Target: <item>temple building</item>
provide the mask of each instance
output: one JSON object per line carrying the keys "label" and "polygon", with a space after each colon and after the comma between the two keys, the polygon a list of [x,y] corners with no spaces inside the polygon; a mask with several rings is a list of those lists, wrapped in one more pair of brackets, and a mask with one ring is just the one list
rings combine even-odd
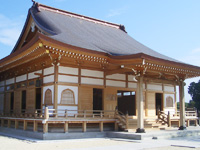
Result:
{"label": "temple building", "polygon": [[[69,12],[34,2],[28,13],[24,27],[18,40],[10,55],[0,60],[0,118],[1,128],[12,129],[44,133],[59,132],[67,133],[76,131],[77,132],[127,130],[142,133],[148,128],[161,128],[169,126],[177,126],[181,130],[186,128],[190,121],[197,121],[196,112],[191,112],[187,116],[185,111],[184,88],[184,80],[186,79],[200,76],[200,67],[194,66],[174,59],[161,54],[145,46],[129,36],[124,26]],[[180,101],[180,112],[176,108],[177,101]],[[178,92],[180,100],[175,99]],[[176,91],[176,86],[179,86],[179,91]]]}

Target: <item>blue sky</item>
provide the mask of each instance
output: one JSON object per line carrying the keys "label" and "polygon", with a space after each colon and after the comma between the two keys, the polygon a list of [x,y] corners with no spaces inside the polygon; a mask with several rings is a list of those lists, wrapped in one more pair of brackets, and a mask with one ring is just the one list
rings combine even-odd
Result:
{"label": "blue sky", "polygon": [[[200,66],[200,4],[200,0],[38,0],[37,2],[54,7],[65,10],[111,22],[125,25],[128,34],[138,41],[151,48],[163,54],[184,62],[194,65]],[[28,10],[32,5],[31,0],[6,0],[1,3],[0,8],[0,59],[10,54],[17,40],[25,22]],[[191,81],[197,82],[200,78],[194,78],[186,81],[187,84],[185,89],[186,95],[186,101],[190,101],[190,97],[187,93],[187,87]]]}

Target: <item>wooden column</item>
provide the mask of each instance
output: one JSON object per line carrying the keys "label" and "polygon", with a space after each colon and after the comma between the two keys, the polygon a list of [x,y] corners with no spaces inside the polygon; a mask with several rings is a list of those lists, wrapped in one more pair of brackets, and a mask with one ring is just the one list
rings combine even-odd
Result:
{"label": "wooden column", "polygon": [[101,121],[99,125],[100,125],[100,132],[103,132],[103,121]]}
{"label": "wooden column", "polygon": [[27,130],[27,122],[28,121],[24,120],[24,125],[23,130]]}
{"label": "wooden column", "polygon": [[[58,100],[58,64],[57,62],[54,66],[54,105],[55,113],[57,114],[57,111],[58,107],[57,108]],[[57,116],[56,114],[56,118]]]}
{"label": "wooden column", "polygon": [[1,119],[1,127],[5,126],[4,125],[4,119]]}
{"label": "wooden column", "polygon": [[118,125],[115,121],[115,131],[118,131],[119,127],[118,129]]}
{"label": "wooden column", "polygon": [[68,122],[65,122],[64,125],[64,131],[65,133],[68,132]]}
{"label": "wooden column", "polygon": [[48,124],[47,121],[44,125],[43,123],[43,133],[47,133],[48,131]]}
{"label": "wooden column", "polygon": [[82,131],[85,132],[86,132],[87,124],[85,120],[82,124]]}
{"label": "wooden column", "polygon": [[11,124],[11,120],[8,120],[8,128],[10,128]]}
{"label": "wooden column", "polygon": [[144,126],[144,114],[143,109],[144,111],[143,96],[143,77],[141,74],[138,78],[137,87],[136,99],[137,103],[137,126],[136,133],[145,133]]}
{"label": "wooden column", "polygon": [[180,110],[180,125],[179,130],[183,130],[186,129],[185,122],[185,100],[184,91],[184,87],[185,83],[181,80],[180,82],[179,89],[179,96]]}
{"label": "wooden column", "polygon": [[17,120],[15,120],[15,129],[18,129],[19,125],[19,121]]}
{"label": "wooden column", "polygon": [[34,127],[33,125],[33,131],[36,132],[38,131],[38,123],[35,119],[33,123]]}

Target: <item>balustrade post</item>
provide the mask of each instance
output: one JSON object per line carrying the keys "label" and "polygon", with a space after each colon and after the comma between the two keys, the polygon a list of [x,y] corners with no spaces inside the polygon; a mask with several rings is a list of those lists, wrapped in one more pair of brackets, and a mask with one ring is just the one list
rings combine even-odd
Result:
{"label": "balustrade post", "polygon": [[168,111],[167,122],[168,120],[168,127],[171,127],[171,120],[170,115],[170,111]]}
{"label": "balustrade post", "polygon": [[34,117],[37,118],[37,115],[38,111],[36,109],[35,112]]}
{"label": "balustrade post", "polygon": [[66,108],[65,113],[65,118],[69,117],[68,116],[68,110]]}
{"label": "balustrade post", "polygon": [[86,110],[84,110],[84,118],[86,118]]}
{"label": "balustrade post", "polygon": [[101,118],[103,118],[103,112],[101,110],[100,113]]}
{"label": "balustrade post", "polygon": [[48,107],[45,107],[44,117],[45,119],[49,119],[49,112]]}

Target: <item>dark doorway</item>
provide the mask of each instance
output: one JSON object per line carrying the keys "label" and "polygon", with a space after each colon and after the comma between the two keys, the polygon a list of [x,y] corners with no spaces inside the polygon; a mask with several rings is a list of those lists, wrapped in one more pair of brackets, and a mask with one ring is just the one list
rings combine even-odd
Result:
{"label": "dark doorway", "polygon": [[26,90],[23,90],[22,93],[22,98],[21,109],[23,110],[21,110],[23,114],[25,112],[26,108]]}
{"label": "dark doorway", "polygon": [[136,115],[136,111],[135,98],[135,92],[129,91],[118,91],[117,96],[118,94],[118,110],[123,113],[126,114],[128,112],[129,115]]}
{"label": "dark doorway", "polygon": [[10,111],[12,114],[14,107],[14,92],[11,92],[10,103]]}
{"label": "dark doorway", "polygon": [[163,111],[163,94],[161,93],[156,93],[156,115],[158,115],[158,110]]}
{"label": "dark doorway", "polygon": [[93,110],[102,110],[102,98],[103,90],[102,89],[98,89],[94,88],[93,91]]}
{"label": "dark doorway", "polygon": [[41,109],[41,88],[36,88],[36,106],[35,104],[36,108],[37,109]]}

